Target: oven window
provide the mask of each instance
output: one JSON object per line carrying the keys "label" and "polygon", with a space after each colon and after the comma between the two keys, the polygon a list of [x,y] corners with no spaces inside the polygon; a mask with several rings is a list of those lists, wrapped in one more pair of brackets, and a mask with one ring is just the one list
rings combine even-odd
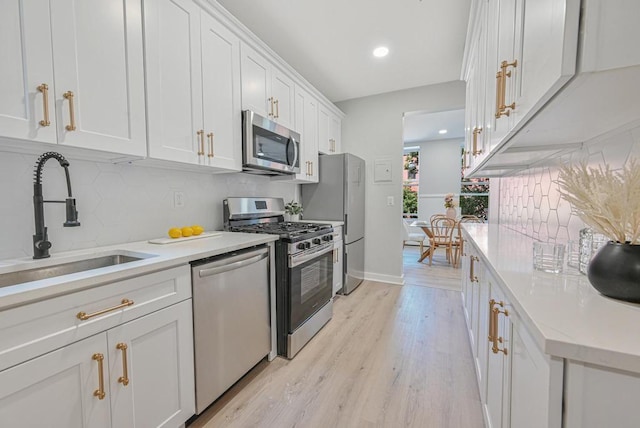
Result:
{"label": "oven window", "polygon": [[296,329],[307,319],[323,306],[331,299],[332,291],[333,265],[332,252],[329,252],[303,264],[289,269],[290,299],[290,314],[291,312],[289,331],[291,334]]}

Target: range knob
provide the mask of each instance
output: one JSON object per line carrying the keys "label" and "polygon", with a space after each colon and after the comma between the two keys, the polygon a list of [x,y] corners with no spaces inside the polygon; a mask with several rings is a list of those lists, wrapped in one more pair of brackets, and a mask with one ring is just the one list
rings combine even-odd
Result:
{"label": "range knob", "polygon": [[320,238],[315,238],[312,240],[313,244],[314,244],[318,245],[322,243],[320,242],[322,242]]}
{"label": "range knob", "polygon": [[333,240],[333,236],[331,235],[326,235],[321,238],[325,241],[331,241]]}
{"label": "range knob", "polygon": [[304,244],[308,244],[304,242],[300,242],[302,243],[298,243],[296,247],[299,249],[303,250],[307,248],[308,247]]}
{"label": "range knob", "polygon": [[311,243],[307,241],[308,242],[304,242],[305,248],[305,249],[309,249],[311,247]]}

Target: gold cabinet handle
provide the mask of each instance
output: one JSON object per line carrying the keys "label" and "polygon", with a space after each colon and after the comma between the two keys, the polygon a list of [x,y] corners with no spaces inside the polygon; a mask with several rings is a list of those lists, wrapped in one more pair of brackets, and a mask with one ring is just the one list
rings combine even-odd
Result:
{"label": "gold cabinet handle", "polygon": [[272,97],[268,98],[268,100],[270,103],[270,111],[268,114],[269,117],[274,117],[274,99],[275,98]]}
{"label": "gold cabinet handle", "polygon": [[45,82],[37,87],[37,90],[43,94],[43,120],[40,121],[39,124],[44,127],[50,126],[49,109],[48,90],[48,86]]}
{"label": "gold cabinet handle", "polygon": [[482,153],[483,151],[482,149],[478,150],[477,145],[478,134],[482,133],[483,128],[474,128],[473,131],[473,156],[476,156]]}
{"label": "gold cabinet handle", "polygon": [[277,99],[274,100],[275,108],[275,114],[274,116],[276,119],[279,118],[279,100]]}
{"label": "gold cabinet handle", "polygon": [[104,367],[103,363],[104,359],[104,355],[100,353],[96,353],[92,355],[92,359],[98,363],[98,370],[99,384],[98,389],[95,390],[93,394],[96,397],[100,400],[104,399],[106,395],[104,391]]}
{"label": "gold cabinet handle", "polygon": [[475,262],[480,260],[479,259],[479,258],[472,255],[470,257],[470,271],[469,278],[471,282],[477,282],[479,281],[477,276],[475,276],[474,267],[475,269]]}
{"label": "gold cabinet handle", "polygon": [[197,132],[198,146],[198,150],[197,155],[200,156],[204,155],[204,130],[198,130]]}
{"label": "gold cabinet handle", "polygon": [[492,347],[491,349],[494,354],[501,352],[505,355],[508,355],[508,350],[506,347],[501,350],[498,346],[499,343],[504,343],[504,339],[499,335],[498,328],[498,317],[500,313],[501,313],[508,317],[509,315],[508,309],[502,310],[495,305],[504,308],[505,305],[503,301],[496,301],[492,298],[489,303],[490,305],[490,330],[489,341],[492,342]]}
{"label": "gold cabinet handle", "polygon": [[128,347],[126,343],[118,343],[116,346],[117,349],[122,351],[123,373],[123,375],[118,378],[118,382],[123,384],[123,386],[127,386],[129,383],[128,371],[127,356],[127,351]]}
{"label": "gold cabinet handle", "polygon": [[309,176],[310,174],[310,161],[306,161],[305,164],[306,162],[306,175]]}
{"label": "gold cabinet handle", "polygon": [[469,167],[467,157],[469,153],[469,151],[465,150],[463,152],[463,169],[469,169]]}
{"label": "gold cabinet handle", "polygon": [[496,102],[495,117],[499,119],[502,115],[501,107],[502,103],[502,98],[501,94],[502,86],[502,80],[503,76],[502,71],[498,71],[496,74]]}
{"label": "gold cabinet handle", "polygon": [[84,321],[97,316],[113,311],[129,306],[132,306],[134,303],[134,301],[124,298],[126,299],[122,299],[121,304],[110,308],[105,309],[89,314],[85,312],[80,312],[76,315],[78,319]]}
{"label": "gold cabinet handle", "polygon": [[209,152],[207,156],[210,158],[213,158],[214,156],[214,144],[213,146],[214,133],[208,133],[207,135],[209,146]]}
{"label": "gold cabinet handle", "polygon": [[74,95],[72,91],[68,91],[63,94],[63,96],[69,103],[69,107],[70,121],[69,125],[66,125],[65,129],[68,131],[74,131],[76,130],[75,119],[74,99]]}
{"label": "gold cabinet handle", "polygon": [[496,112],[495,117],[499,118],[502,116],[510,116],[510,112],[515,109],[516,105],[515,101],[508,105],[506,105],[506,79],[512,77],[512,72],[507,69],[511,67],[517,68],[517,59],[512,62],[502,61],[500,67],[501,70],[497,72],[496,76],[497,80],[496,97]]}

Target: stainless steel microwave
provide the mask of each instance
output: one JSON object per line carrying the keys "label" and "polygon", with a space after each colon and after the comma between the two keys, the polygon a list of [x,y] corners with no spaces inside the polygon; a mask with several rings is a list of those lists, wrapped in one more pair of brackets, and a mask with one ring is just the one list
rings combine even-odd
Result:
{"label": "stainless steel microwave", "polygon": [[300,135],[296,132],[289,129],[252,111],[246,110],[242,112],[243,135],[243,170],[250,173],[274,175],[287,174],[295,174],[300,172],[299,158],[300,150]]}

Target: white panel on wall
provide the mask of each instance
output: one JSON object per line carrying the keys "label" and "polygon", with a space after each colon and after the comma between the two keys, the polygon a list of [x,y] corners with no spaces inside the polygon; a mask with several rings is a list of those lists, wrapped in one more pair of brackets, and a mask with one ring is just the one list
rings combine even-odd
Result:
{"label": "white panel on wall", "polygon": [[[579,240],[579,230],[585,226],[576,214],[572,213],[571,206],[560,195],[556,182],[559,172],[557,166],[531,169],[525,174],[519,176],[500,179],[500,207],[499,220],[501,224],[541,241],[565,243],[569,240]],[[563,162],[578,162],[583,160],[594,166],[608,164],[614,169],[621,168],[630,157],[640,158],[640,125],[636,124],[620,129],[606,137],[586,142],[582,151],[576,152],[562,159]]]}
{"label": "white panel on wall", "polygon": [[[77,201],[80,227],[64,228],[65,204],[45,204],[45,220],[52,246],[51,253],[164,237],[169,227],[199,224],[207,230],[220,230],[222,226],[222,200],[229,196],[268,196],[299,200],[298,185],[285,182],[271,181],[266,177],[238,173],[219,175],[153,168],[138,165],[91,162],[68,158],[73,194]],[[32,236],[34,232],[33,203],[33,171],[37,156],[0,151],[0,193],[3,197],[0,213],[4,226],[3,237],[0,241],[0,259],[32,257]],[[45,200],[63,200],[67,196],[64,171],[55,160],[48,160],[43,170],[43,191]],[[183,192],[185,204],[184,208],[173,208],[174,192]]]}

